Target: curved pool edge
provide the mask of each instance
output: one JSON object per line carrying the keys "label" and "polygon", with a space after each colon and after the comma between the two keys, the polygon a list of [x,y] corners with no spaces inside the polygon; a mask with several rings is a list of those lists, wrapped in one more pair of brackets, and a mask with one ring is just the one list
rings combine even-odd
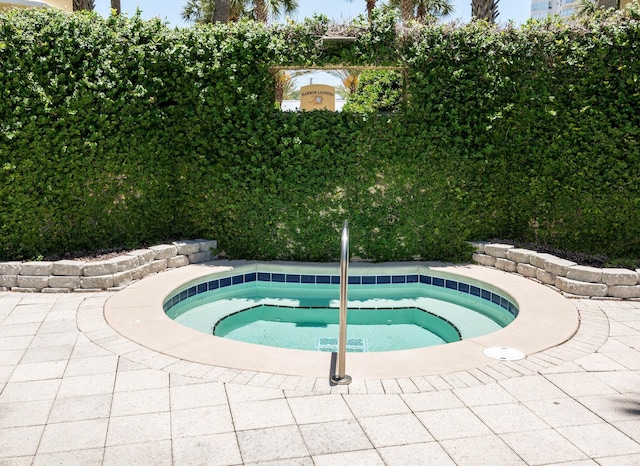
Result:
{"label": "curved pool edge", "polygon": [[[449,265],[420,262],[366,265],[366,267],[418,266],[487,283],[504,291],[514,298],[519,308],[519,315],[509,326],[485,336],[439,346],[407,350],[370,353],[348,353],[347,358],[347,373],[357,378],[394,378],[433,375],[471,369],[495,363],[495,359],[485,356],[483,350],[489,347],[510,347],[531,355],[566,342],[576,333],[579,325],[578,311],[570,301],[550,288],[517,275],[476,265]],[[216,261],[181,268],[164,272],[135,283],[114,295],[105,304],[104,315],[110,326],[123,336],[152,350],[187,361],[236,369],[299,376],[330,377],[331,353],[313,352],[255,345],[211,336],[185,327],[171,320],[163,311],[163,300],[180,285],[196,281],[202,277],[252,263]],[[296,263],[284,263],[288,265],[301,265]],[[359,267],[356,262],[351,268]]]}

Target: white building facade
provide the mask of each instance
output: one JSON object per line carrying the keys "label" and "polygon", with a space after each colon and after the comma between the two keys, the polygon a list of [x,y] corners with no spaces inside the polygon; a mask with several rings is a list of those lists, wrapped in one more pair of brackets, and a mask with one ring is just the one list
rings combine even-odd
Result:
{"label": "white building facade", "polygon": [[576,0],[531,0],[531,18],[536,19],[542,19],[548,16],[558,15],[564,18],[570,16],[574,13],[578,3]]}

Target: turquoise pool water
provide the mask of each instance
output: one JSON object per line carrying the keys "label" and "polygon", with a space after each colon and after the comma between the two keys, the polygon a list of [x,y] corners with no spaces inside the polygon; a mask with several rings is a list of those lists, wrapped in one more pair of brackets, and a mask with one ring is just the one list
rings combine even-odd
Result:
{"label": "turquoise pool water", "polygon": [[[338,276],[327,274],[292,274],[246,271],[237,269],[221,277],[209,277],[201,282],[177,291],[165,300],[165,313],[178,323],[205,333],[255,344],[318,351],[336,351],[338,331],[339,297]],[[517,314],[517,308],[507,296],[476,283],[466,283],[455,277],[434,277],[422,274],[349,275],[347,351],[356,352],[390,351],[438,345],[475,337],[499,330],[510,323]]]}
{"label": "turquoise pool water", "polygon": [[[265,345],[316,351],[337,351],[338,319],[338,308],[313,308],[305,309],[267,305],[259,305],[248,310],[236,313],[224,318],[217,323],[212,331],[214,335],[241,341]],[[417,308],[389,309],[349,309],[347,352],[362,352],[385,351],[436,345],[460,340],[460,335],[457,329],[448,321]]]}

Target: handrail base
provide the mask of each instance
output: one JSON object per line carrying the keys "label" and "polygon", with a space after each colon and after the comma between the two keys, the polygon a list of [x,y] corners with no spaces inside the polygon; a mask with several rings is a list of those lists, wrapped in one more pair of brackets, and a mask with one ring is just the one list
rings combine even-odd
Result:
{"label": "handrail base", "polygon": [[338,375],[334,375],[331,377],[331,381],[333,384],[340,385],[346,385],[351,384],[352,380],[351,376],[347,375],[343,377],[339,377]]}

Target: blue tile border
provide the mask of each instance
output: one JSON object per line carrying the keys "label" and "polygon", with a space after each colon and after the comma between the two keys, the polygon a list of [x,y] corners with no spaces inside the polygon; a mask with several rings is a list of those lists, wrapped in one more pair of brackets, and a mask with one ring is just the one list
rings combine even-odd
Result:
{"label": "blue tile border", "polygon": [[[385,274],[381,275],[349,275],[348,280],[349,285],[380,285],[409,284],[416,283],[443,288],[478,297],[503,308],[514,316],[518,316],[518,308],[513,302],[501,295],[481,287],[452,279],[419,274]],[[177,304],[200,294],[243,283],[260,282],[303,284],[340,284],[340,277],[336,275],[291,274],[262,272],[259,271],[229,276],[200,283],[173,295],[166,299],[163,305],[165,313]]]}

